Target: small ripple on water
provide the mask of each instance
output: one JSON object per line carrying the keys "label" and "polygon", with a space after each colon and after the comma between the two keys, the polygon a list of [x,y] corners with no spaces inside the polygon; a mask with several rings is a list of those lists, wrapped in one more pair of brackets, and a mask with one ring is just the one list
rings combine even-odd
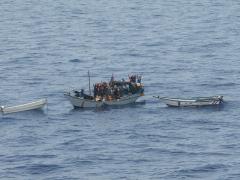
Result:
{"label": "small ripple on water", "polygon": [[223,164],[206,164],[208,165],[198,166],[194,168],[188,168],[177,171],[177,174],[182,175],[194,175],[194,174],[198,175],[200,173],[207,173],[211,172],[222,171],[226,170],[231,167],[229,166],[227,166]]}
{"label": "small ripple on water", "polygon": [[32,154],[32,155],[30,154],[28,155],[20,155],[8,156],[4,155],[0,156],[0,160],[1,162],[10,163],[14,163],[24,161],[33,161],[35,159],[49,159],[58,157],[56,155],[46,154],[38,154],[40,155]]}
{"label": "small ripple on water", "polygon": [[227,83],[221,83],[217,84],[213,83],[204,83],[198,85],[200,86],[213,87],[217,87],[215,88],[219,87],[217,88],[224,87],[232,87],[237,85],[239,85],[233,82],[229,82]]}
{"label": "small ripple on water", "polygon": [[25,173],[28,174],[36,175],[45,174],[47,173],[48,174],[52,172],[55,172],[63,168],[62,166],[55,164],[30,164],[26,166],[17,166],[13,168],[9,168],[5,170],[9,171],[13,171],[17,170]]}
{"label": "small ripple on water", "polygon": [[77,63],[84,62],[82,60],[78,59],[73,59],[69,60],[69,62],[73,63]]}

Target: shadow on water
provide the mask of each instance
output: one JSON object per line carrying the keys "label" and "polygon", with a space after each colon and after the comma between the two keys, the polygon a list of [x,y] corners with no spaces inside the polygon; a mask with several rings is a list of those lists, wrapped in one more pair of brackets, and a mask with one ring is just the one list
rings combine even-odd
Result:
{"label": "shadow on water", "polygon": [[74,63],[79,63],[83,61],[79,59],[72,59],[70,60],[69,61],[69,62]]}
{"label": "shadow on water", "polygon": [[90,108],[87,107],[83,108],[79,107],[75,107],[73,108],[68,112],[71,114],[78,112],[91,112],[104,111],[104,107]]}
{"label": "shadow on water", "polygon": [[146,103],[145,99],[144,101],[141,101],[129,104],[124,105],[120,105],[108,106],[104,106],[105,110],[118,109],[132,108],[136,109],[134,108],[139,108],[141,106],[146,104]]}

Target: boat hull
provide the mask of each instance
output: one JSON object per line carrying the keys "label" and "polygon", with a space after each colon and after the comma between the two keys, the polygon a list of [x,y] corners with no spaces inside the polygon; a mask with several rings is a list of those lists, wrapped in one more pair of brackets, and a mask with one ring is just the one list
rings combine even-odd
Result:
{"label": "boat hull", "polygon": [[163,100],[163,102],[169,106],[177,107],[181,107],[194,106],[206,106],[215,105],[219,105],[220,103],[219,101],[215,101],[203,102],[199,102],[183,101],[179,101],[167,100]]}
{"label": "boat hull", "polygon": [[108,106],[119,106],[131,104],[135,103],[137,99],[142,95],[139,94],[133,94],[135,95],[120,97],[122,98],[114,100],[108,101],[104,101],[104,104]]}
{"label": "boat hull", "polygon": [[47,99],[43,99],[29,103],[24,104],[16,106],[8,107],[1,107],[1,110],[3,114],[6,114],[19,112],[26,111],[30,110],[39,109],[43,107],[44,107],[45,104],[47,104]]}
{"label": "boat hull", "polygon": [[142,95],[138,94],[132,95],[130,96],[126,96],[119,99],[108,101],[104,100],[102,101],[98,101],[94,100],[84,99],[80,97],[73,96],[68,94],[65,94],[65,95],[74,107],[79,108],[97,108],[105,105],[110,106],[120,106],[135,103],[137,99]]}
{"label": "boat hull", "polygon": [[173,107],[180,107],[197,106],[209,106],[218,105],[222,103],[222,97],[211,97],[209,98],[200,98],[196,100],[197,99],[181,99],[165,98],[160,98],[158,99],[167,105]]}
{"label": "boat hull", "polygon": [[90,100],[88,99],[84,99],[80,97],[70,96],[72,95],[66,95],[68,99],[74,107],[79,108],[95,108],[103,106],[103,102],[101,101]]}

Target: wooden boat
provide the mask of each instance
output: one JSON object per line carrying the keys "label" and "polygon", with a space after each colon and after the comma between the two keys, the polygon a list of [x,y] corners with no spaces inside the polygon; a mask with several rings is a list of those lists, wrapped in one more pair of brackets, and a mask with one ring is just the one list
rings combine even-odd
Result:
{"label": "wooden boat", "polygon": [[47,99],[42,99],[28,103],[15,106],[7,107],[2,106],[1,105],[0,110],[3,114],[14,113],[24,111],[32,110],[36,109],[40,109],[40,108],[44,107],[45,104],[47,104]]}
{"label": "wooden boat", "polygon": [[71,92],[65,93],[65,95],[71,103],[75,108],[97,108],[105,105],[108,106],[119,106],[131,104],[136,102],[137,99],[143,95],[144,94],[140,93],[129,95],[124,96],[119,98],[110,100],[105,98],[101,99],[95,98],[87,99],[83,97],[74,95],[74,90]]}
{"label": "wooden boat", "polygon": [[174,107],[179,107],[196,106],[205,106],[218,105],[222,103],[223,103],[223,96],[218,96],[202,97],[198,97],[186,99],[178,98],[173,98],[154,96],[154,97],[158,98],[158,99],[166,104],[166,105]]}
{"label": "wooden boat", "polygon": [[87,98],[86,96],[79,96],[78,91],[74,90],[71,91],[64,94],[75,108],[97,108],[103,106],[103,101],[99,99],[95,99],[92,97],[91,96]]}
{"label": "wooden boat", "polygon": [[[89,94],[85,94],[83,90],[79,91],[75,90],[71,90],[70,92],[65,93],[65,95],[71,103],[75,108],[95,108],[100,107],[105,105],[108,106],[120,106],[130,104],[136,102],[137,99],[141,96],[143,96],[144,89],[142,84],[141,81],[131,81],[133,80],[127,81],[114,81],[111,77],[111,81],[107,83],[106,82],[102,83],[97,83],[101,86],[105,86],[106,88],[105,89],[101,87],[100,86],[101,92],[97,93],[95,85],[94,88],[93,95],[91,95],[92,93],[89,85]],[[114,95],[113,91],[115,90],[118,89],[118,93]],[[89,84],[90,84],[90,78],[89,80]],[[120,91],[121,88],[121,93]]]}

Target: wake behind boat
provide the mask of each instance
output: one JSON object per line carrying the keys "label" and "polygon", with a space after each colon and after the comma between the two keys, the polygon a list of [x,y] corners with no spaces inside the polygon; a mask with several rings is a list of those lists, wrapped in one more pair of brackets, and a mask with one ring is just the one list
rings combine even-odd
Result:
{"label": "wake behind boat", "polygon": [[[94,85],[93,95],[91,95],[92,93],[89,84],[89,94],[86,94],[84,90],[79,91],[75,90],[71,90],[70,92],[65,93],[65,95],[74,107],[83,108],[87,108],[100,107],[104,105],[111,106],[118,106],[125,105],[133,103],[135,103],[137,99],[143,95],[144,90],[143,85],[141,82],[141,76],[140,76],[132,75],[134,76],[130,76],[128,81],[123,80],[119,81],[114,80],[113,76],[110,81],[111,82],[106,82],[98,83]],[[89,79],[89,83],[90,85],[90,81]]]}
{"label": "wake behind boat", "polygon": [[1,105],[0,110],[3,114],[14,113],[24,111],[32,110],[36,109],[40,109],[40,108],[44,107],[45,104],[47,104],[47,99],[42,99],[28,103],[15,106],[7,107],[2,106]]}
{"label": "wake behind boat", "polygon": [[173,98],[154,96],[154,97],[159,99],[161,101],[165,103],[166,105],[174,107],[179,107],[196,106],[205,106],[218,105],[222,103],[223,103],[223,96],[218,96],[202,97],[198,97],[186,99],[180,98]]}

